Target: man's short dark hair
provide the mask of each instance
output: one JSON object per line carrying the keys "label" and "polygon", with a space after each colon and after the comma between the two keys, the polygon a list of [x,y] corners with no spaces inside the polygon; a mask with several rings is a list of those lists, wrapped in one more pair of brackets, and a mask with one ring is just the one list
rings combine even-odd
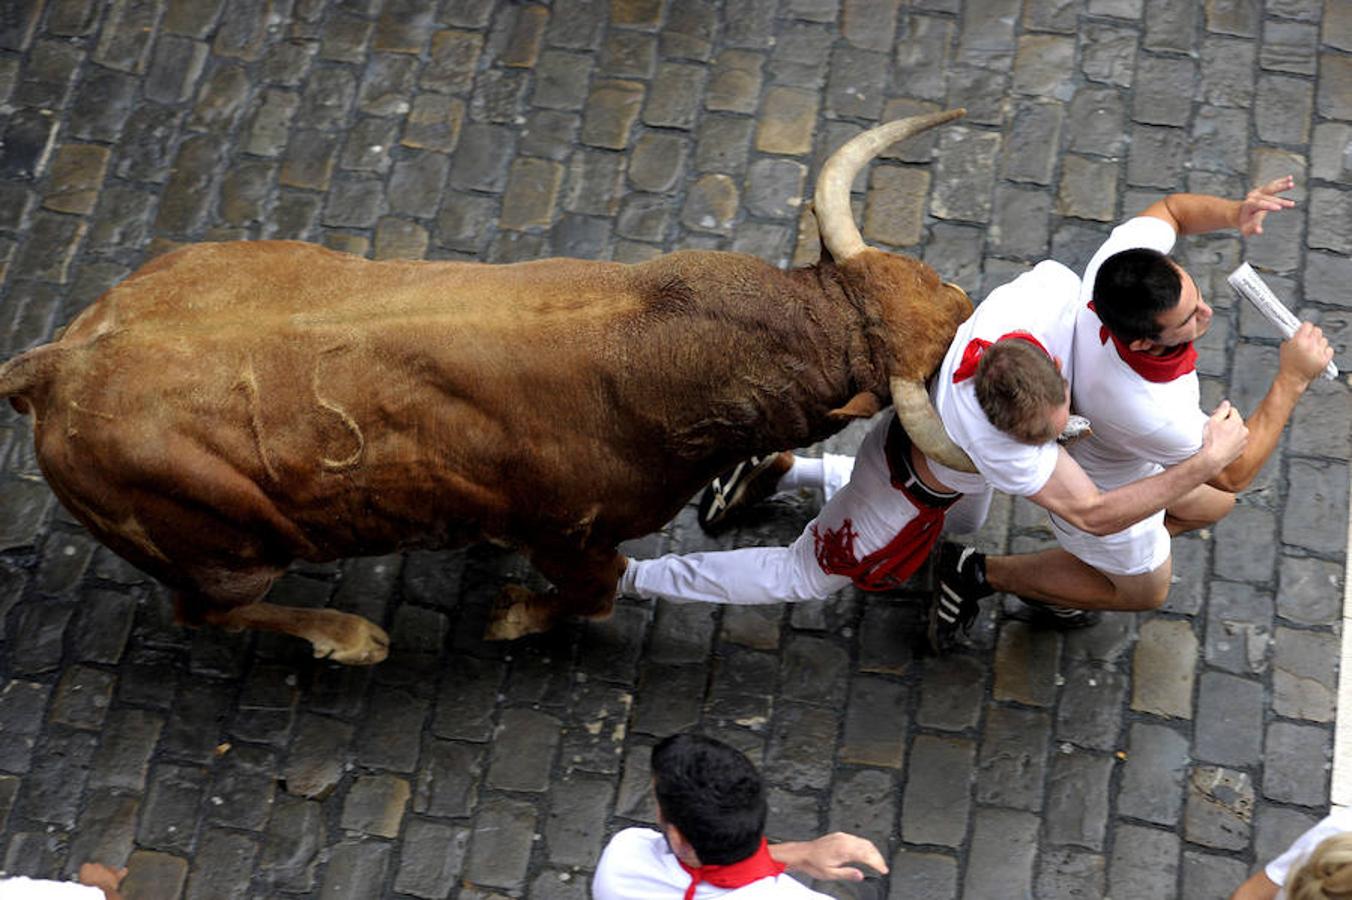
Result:
{"label": "man's short dark hair", "polygon": [[1165,254],[1146,248],[1136,248],[1115,253],[1102,263],[1096,275],[1093,291],[1095,310],[1103,324],[1119,339],[1127,343],[1142,339],[1157,340],[1161,331],[1157,317],[1177,305],[1182,293],[1182,279],[1179,269]]}
{"label": "man's short dark hair", "polygon": [[756,852],[763,835],[767,811],[764,783],[753,765],[743,753],[718,740],[694,734],[678,734],[667,737],[653,748],[651,762],[656,798],[665,819],[678,828],[694,849],[703,865],[726,865],[746,859]]}
{"label": "man's short dark hair", "polygon": [[1039,445],[1055,439],[1057,434],[1049,412],[1065,403],[1066,384],[1055,363],[1041,348],[1025,340],[1006,338],[987,347],[980,358],[975,375],[975,390],[979,405],[993,426],[1025,443]]}

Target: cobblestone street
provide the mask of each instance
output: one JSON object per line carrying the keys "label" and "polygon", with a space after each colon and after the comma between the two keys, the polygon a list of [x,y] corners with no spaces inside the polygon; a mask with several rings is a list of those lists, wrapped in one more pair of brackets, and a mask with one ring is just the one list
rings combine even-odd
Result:
{"label": "cobblestone street", "polygon": [[[771,839],[806,839],[837,828],[873,838],[893,867],[890,876],[817,888],[844,899],[1223,898],[1329,808],[1352,434],[1352,2],[1328,0],[0,0],[0,362],[41,342],[145,260],[188,241],[293,237],[368,256],[508,262],[560,255],[636,262],[678,248],[731,248],[786,266],[816,261],[816,230],[804,207],[824,156],[872,123],[962,105],[968,116],[884,155],[855,183],[858,221],[871,245],[920,257],[977,298],[1050,256],[1079,271],[1114,223],[1174,190],[1241,197],[1251,185],[1294,173],[1296,209],[1270,216],[1261,238],[1222,233],[1183,239],[1177,252],[1217,314],[1198,351],[1205,407],[1230,397],[1247,416],[1273,380],[1279,339],[1261,315],[1233,300],[1224,276],[1247,258],[1287,303],[1328,332],[1344,376],[1312,386],[1269,465],[1216,529],[1174,540],[1174,583],[1167,606],[1154,614],[1109,613],[1096,628],[1065,634],[1037,629],[989,602],[965,649],[939,659],[922,653],[924,577],[899,594],[843,593],[825,604],[724,608],[621,600],[612,618],[502,645],[480,639],[492,598],[506,579],[542,583],[521,558],[488,546],[294,566],[272,591],[276,603],[359,612],[391,632],[390,659],[369,669],[315,661],[302,640],[177,627],[168,592],[100,546],[56,501],[37,468],[29,421],[4,405],[0,420],[0,870],[63,878],[88,859],[129,866],[127,898],[584,898],[601,847],[620,828],[654,821],[647,756],[660,736],[695,728],[747,750],[771,783]],[[696,528],[693,504],[664,530],[627,548],[634,555],[791,541],[815,512],[817,497],[777,498],[755,522],[714,542]],[[999,497],[978,543],[986,550],[1042,548],[1053,541],[1041,509]],[[866,431],[858,422],[825,448],[847,453]]]}

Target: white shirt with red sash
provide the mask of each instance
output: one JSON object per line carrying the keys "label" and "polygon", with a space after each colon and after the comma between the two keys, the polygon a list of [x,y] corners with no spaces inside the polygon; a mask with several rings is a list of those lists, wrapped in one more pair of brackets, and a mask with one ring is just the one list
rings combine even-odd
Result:
{"label": "white shirt with red sash", "polygon": [[[592,891],[594,900],[711,900],[829,900],[828,895],[811,890],[783,872],[779,865],[772,866],[780,873],[755,877],[765,868],[756,867],[740,878],[737,871],[737,866],[708,867],[714,870],[731,870],[731,881],[749,880],[739,886],[720,887],[704,879],[697,880],[672,852],[663,834],[653,829],[636,827],[623,830],[614,836],[604,850],[593,878]],[[693,896],[688,894],[694,882]]]}
{"label": "white shirt with red sash", "polygon": [[1090,306],[1094,282],[1100,265],[1109,257],[1127,249],[1146,248],[1168,253],[1175,244],[1176,232],[1166,221],[1152,217],[1135,217],[1117,227],[1087,265],[1077,309],[1072,380],[1073,410],[1091,421],[1092,434],[1070,446],[1070,453],[1101,489],[1109,490],[1154,474],[1162,467],[1181,462],[1199,451],[1208,416],[1200,410],[1200,390],[1191,344],[1181,347],[1163,360],[1130,351],[1107,334],[1096,312]]}
{"label": "white shirt with red sash", "polygon": [[961,473],[930,460],[931,469],[942,482],[957,491],[972,495],[992,487],[1010,495],[1027,496],[1039,492],[1050,478],[1058,456],[1058,445],[1052,441],[1039,447],[1021,442],[994,427],[979,406],[972,377],[954,379],[973,341],[996,341],[1004,337],[1030,335],[1049,355],[1060,360],[1062,376],[1069,380],[1072,376],[1076,300],[1080,286],[1079,278],[1068,268],[1053,261],[1044,261],[1028,272],[992,291],[959,329],[929,391],[949,437],[968,454],[980,474]]}

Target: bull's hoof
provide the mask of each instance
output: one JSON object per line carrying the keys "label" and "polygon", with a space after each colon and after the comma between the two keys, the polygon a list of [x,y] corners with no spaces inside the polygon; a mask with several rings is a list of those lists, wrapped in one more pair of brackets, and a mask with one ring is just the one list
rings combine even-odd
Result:
{"label": "bull's hoof", "polygon": [[535,601],[535,593],[521,585],[504,585],[495,599],[484,634],[484,639],[490,641],[514,640],[528,635],[545,632],[551,627],[551,621]]}
{"label": "bull's hoof", "polygon": [[375,665],[388,657],[389,637],[383,629],[365,619],[350,614],[342,614],[344,619],[339,626],[311,637],[315,657],[328,659],[335,662],[348,665]]}

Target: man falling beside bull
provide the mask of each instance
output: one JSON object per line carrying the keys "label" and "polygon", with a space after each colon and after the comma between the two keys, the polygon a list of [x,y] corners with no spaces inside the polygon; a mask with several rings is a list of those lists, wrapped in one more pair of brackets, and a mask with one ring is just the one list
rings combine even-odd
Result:
{"label": "man falling beside bull", "polygon": [[[743,604],[822,599],[851,583],[867,591],[898,587],[927,559],[941,532],[972,533],[983,523],[994,489],[1027,498],[1051,512],[1060,548],[1035,554],[988,557],[956,544],[944,544],[939,555],[939,591],[930,608],[928,637],[937,652],[946,651],[977,617],[980,599],[999,590],[1017,594],[1035,620],[1066,629],[1097,622],[1099,610],[1140,610],[1162,605],[1170,578],[1169,536],[1222,518],[1271,453],[1299,397],[1333,355],[1320,330],[1307,323],[1282,346],[1279,372],[1248,428],[1227,401],[1208,416],[1197,409],[1199,394],[1192,341],[1204,335],[1212,314],[1188,273],[1166,256],[1177,236],[1235,226],[1244,236],[1259,233],[1266,213],[1293,205],[1278,195],[1292,186],[1288,177],[1254,190],[1242,202],[1189,194],[1171,195],[1117,228],[1092,259],[1083,281],[1051,260],[992,292],[958,332],[929,391],[956,452],[946,465],[915,452],[889,413],[867,435],[856,459],[828,454],[818,461],[783,453],[747,461],[714,482],[701,500],[698,517],[706,530],[718,531],[747,506],[779,490],[815,487],[824,491],[825,506],[799,539],[787,548],[749,548],[627,562],[620,591],[635,596]],[[1053,440],[1065,424],[1072,405],[1101,430],[1066,450]]]}

